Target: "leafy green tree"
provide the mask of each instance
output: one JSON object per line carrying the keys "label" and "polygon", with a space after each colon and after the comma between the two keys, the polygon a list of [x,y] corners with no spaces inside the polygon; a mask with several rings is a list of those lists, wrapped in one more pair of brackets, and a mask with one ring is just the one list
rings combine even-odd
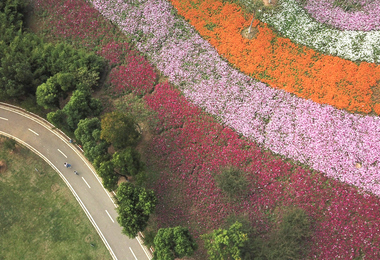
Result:
{"label": "leafy green tree", "polygon": [[70,91],[75,89],[75,78],[73,74],[71,73],[63,73],[61,72],[54,75],[54,78],[55,76],[57,82],[60,87],[61,91],[64,92]]}
{"label": "leafy green tree", "polygon": [[59,99],[61,90],[58,84],[55,80],[54,78],[49,78],[46,83],[44,83],[37,87],[36,96],[37,104],[45,108],[45,109],[52,108],[59,108]]}
{"label": "leafy green tree", "polygon": [[306,243],[311,234],[310,230],[311,224],[309,218],[303,209],[299,208],[289,208],[284,212],[282,219],[279,224],[270,235],[270,237],[266,244],[264,248],[263,253],[266,259],[272,260],[279,259],[304,259],[304,254],[307,248]]}
{"label": "leafy green tree", "polygon": [[0,40],[6,41],[7,38],[13,38],[13,33],[18,31],[22,28],[23,20],[27,4],[26,1],[20,0],[2,0],[0,3]]}
{"label": "leafy green tree", "polygon": [[154,239],[154,260],[173,260],[177,258],[182,258],[186,256],[191,256],[197,248],[197,244],[196,243],[190,234],[188,228],[178,226],[173,228],[161,228],[158,232]]}
{"label": "leafy green tree", "polygon": [[[108,149],[109,145],[108,143],[100,139],[100,133],[101,125],[100,120],[96,117],[92,118],[86,118],[79,121],[78,126],[74,133],[76,138],[79,143],[83,145],[84,155],[93,163],[97,157],[107,154]],[[111,158],[109,158],[104,161],[107,161]],[[99,163],[97,167],[99,167],[100,161]]]}
{"label": "leafy green tree", "polygon": [[140,155],[137,150],[132,147],[128,147],[124,149],[125,150],[115,152],[113,155],[112,162],[114,163],[115,167],[119,174],[129,176],[134,176],[138,174],[143,168],[143,164],[140,159]]}
{"label": "leafy green tree", "polygon": [[235,199],[242,196],[246,195],[248,191],[248,184],[245,172],[235,167],[227,167],[222,170],[220,174],[215,177],[216,181],[217,184],[220,189],[225,192],[230,199]]}
{"label": "leafy green tree", "polygon": [[80,120],[77,126],[77,128],[74,132],[76,139],[82,144],[84,144],[89,141],[94,141],[96,142],[100,140],[100,136],[101,124],[99,118],[95,117],[91,118],[87,118]]}
{"label": "leafy green tree", "polygon": [[201,236],[204,240],[208,255],[210,260],[214,260],[241,259],[241,249],[244,245],[248,238],[246,234],[241,231],[242,224],[239,222],[235,222],[228,230],[222,229],[214,230],[212,233],[203,235]]}
{"label": "leafy green tree", "polygon": [[61,110],[56,110],[58,111],[51,112],[47,114],[47,118],[49,122],[50,122],[54,125],[59,128],[64,128],[64,126],[63,122],[65,121],[66,117],[65,113]]}
{"label": "leafy green tree", "polygon": [[98,169],[102,163],[112,160],[110,159],[112,158],[110,154],[106,153],[107,154],[103,154],[96,157],[92,162],[92,163],[96,170],[97,169]]}
{"label": "leafy green tree", "polygon": [[157,201],[157,199],[154,194],[153,190],[147,190],[144,188],[136,186],[128,182],[124,182],[119,185],[117,192],[117,202],[119,206],[117,209],[119,215],[117,219],[119,224],[123,227],[122,232],[131,238],[135,238],[139,231],[143,231],[146,227],[149,219],[150,214],[154,211]]}
{"label": "leafy green tree", "polygon": [[75,72],[75,76],[77,84],[77,89],[83,90],[84,89],[92,88],[96,86],[99,79],[100,79],[99,72],[95,71],[90,71],[86,68],[85,67],[81,67]]}
{"label": "leafy green tree", "polygon": [[83,146],[84,154],[89,161],[94,162],[94,160],[100,156],[107,154],[108,149],[109,145],[108,143],[104,141],[97,142],[91,141],[85,142]]}
{"label": "leafy green tree", "polygon": [[98,175],[102,178],[103,184],[103,185],[107,190],[111,191],[117,188],[118,177],[117,175],[114,171],[114,169],[113,165],[111,161],[107,161],[102,163],[101,162],[100,166],[97,170]]}
{"label": "leafy green tree", "polygon": [[102,109],[102,105],[100,100],[92,98],[90,90],[84,91],[77,90],[73,92],[73,93],[69,101],[63,109],[67,117],[67,124],[71,130],[75,130],[78,124],[81,119],[85,119],[86,117],[97,116],[101,113]]}
{"label": "leafy green tree", "polygon": [[27,89],[33,79],[33,75],[31,70],[31,66],[27,58],[22,53],[14,52],[6,52],[0,59],[0,92],[2,96],[11,98],[20,97],[27,93]]}
{"label": "leafy green tree", "polygon": [[137,129],[137,125],[134,120],[132,116],[123,114],[119,112],[115,111],[114,112],[108,113],[103,116],[101,120],[101,138],[112,144],[116,149],[122,149],[128,146],[132,146],[136,144],[140,135]]}

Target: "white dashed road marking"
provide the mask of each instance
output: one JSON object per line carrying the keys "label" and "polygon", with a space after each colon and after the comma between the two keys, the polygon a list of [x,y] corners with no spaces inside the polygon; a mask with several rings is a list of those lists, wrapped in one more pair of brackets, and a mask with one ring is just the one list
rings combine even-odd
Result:
{"label": "white dashed road marking", "polygon": [[39,134],[31,129],[29,128],[27,129],[36,135],[39,136]]}
{"label": "white dashed road marking", "polygon": [[84,178],[82,176],[83,181],[86,183],[89,188],[92,188],[90,186]]}
{"label": "white dashed road marking", "polygon": [[133,255],[136,260],[138,260],[136,256],[132,250],[130,246],[129,248]]}
{"label": "white dashed road marking", "polygon": [[60,149],[57,149],[66,159],[67,157]]}
{"label": "white dashed road marking", "polygon": [[105,210],[107,214],[113,223],[114,223],[114,221],[110,215],[107,210]]}

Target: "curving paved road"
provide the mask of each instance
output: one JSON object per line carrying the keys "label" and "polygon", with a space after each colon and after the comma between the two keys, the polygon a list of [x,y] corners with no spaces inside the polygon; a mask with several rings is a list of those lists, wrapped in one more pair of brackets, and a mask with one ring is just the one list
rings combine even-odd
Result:
{"label": "curving paved road", "polygon": [[[83,209],[105,244],[113,259],[144,260],[151,259],[151,255],[147,249],[141,245],[140,238],[130,239],[121,233],[122,229],[116,220],[117,214],[114,203],[110,195],[103,187],[100,180],[92,167],[75,145],[69,143],[67,137],[45,120],[40,118],[33,114],[19,108],[8,105],[0,102],[0,135],[11,137],[34,152],[46,161],[61,177],[65,182]],[[63,162],[67,162],[73,165],[71,169],[64,167]],[[79,172],[79,177],[73,173],[74,169]]]}

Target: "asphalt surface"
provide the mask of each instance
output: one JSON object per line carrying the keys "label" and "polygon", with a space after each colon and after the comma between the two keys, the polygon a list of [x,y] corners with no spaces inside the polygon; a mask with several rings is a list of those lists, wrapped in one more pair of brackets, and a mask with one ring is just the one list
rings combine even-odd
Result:
{"label": "asphalt surface", "polygon": [[[75,145],[69,142],[67,137],[45,120],[24,110],[1,103],[0,104],[0,135],[11,137],[34,152],[42,158],[58,173],[68,186],[95,228],[109,251],[113,259],[144,260],[151,259],[151,254],[145,247],[141,245],[141,239],[130,239],[121,233],[122,229],[116,220],[117,214],[113,200],[109,192],[104,189],[99,178],[90,164]],[[65,162],[71,164],[71,169],[64,166]],[[74,170],[80,174],[75,176]]]}

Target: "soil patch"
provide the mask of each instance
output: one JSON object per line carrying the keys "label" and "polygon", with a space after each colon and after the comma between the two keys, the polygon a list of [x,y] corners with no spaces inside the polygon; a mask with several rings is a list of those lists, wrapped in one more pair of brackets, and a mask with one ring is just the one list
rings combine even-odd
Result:
{"label": "soil patch", "polygon": [[253,29],[252,27],[250,31],[249,28],[245,28],[242,32],[243,33],[241,33],[244,38],[249,39],[257,38],[257,33],[258,35],[259,31],[257,28],[253,27]]}
{"label": "soil patch", "polygon": [[378,103],[380,103],[380,82],[377,82],[379,83],[375,86],[371,88],[372,92],[373,92],[372,97],[373,102]]}
{"label": "soil patch", "polygon": [[5,161],[4,160],[0,160],[0,173],[2,173],[6,171],[7,167],[7,165]]}
{"label": "soil patch", "polygon": [[264,4],[264,6],[273,6],[277,4],[277,0],[263,0]]}

